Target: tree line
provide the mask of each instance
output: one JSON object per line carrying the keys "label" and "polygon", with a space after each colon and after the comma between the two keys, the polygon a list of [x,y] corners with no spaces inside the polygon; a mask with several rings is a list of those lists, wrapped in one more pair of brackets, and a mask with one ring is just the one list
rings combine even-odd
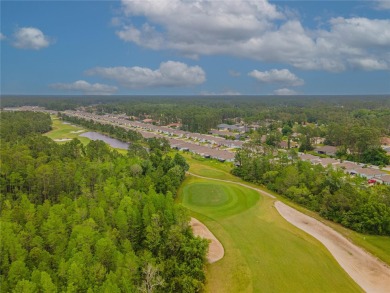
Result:
{"label": "tree line", "polygon": [[[26,111],[6,112],[2,111],[0,115],[1,128],[0,129],[0,136],[3,140],[8,141],[14,141],[31,133],[44,133],[50,131],[52,128],[52,122],[49,115],[44,113],[37,113]],[[35,119],[34,123],[30,122]]]}
{"label": "tree line", "polygon": [[[183,207],[174,204],[174,197],[188,167],[183,157],[178,154],[172,157],[167,152],[165,141],[151,140],[149,150],[136,143],[131,147],[126,155],[121,155],[101,141],[92,141],[86,146],[76,139],[61,145],[41,135],[41,113],[31,113],[28,120],[32,129],[29,133],[18,134],[19,127],[3,128],[1,133],[0,216],[1,225],[0,266],[1,292],[136,292],[198,292],[203,289],[205,278],[204,265],[208,242],[194,236],[188,224],[189,218]],[[26,122],[26,116],[12,113],[6,116],[16,124]],[[46,119],[46,127],[50,130],[50,120]],[[1,125],[5,122],[2,115]]]}
{"label": "tree line", "polygon": [[390,186],[378,185],[369,187],[364,184],[364,179],[347,175],[341,170],[336,170],[331,167],[324,167],[320,165],[315,165],[298,159],[296,152],[292,150],[288,153],[280,153],[275,158],[273,149],[257,149],[253,147],[247,147],[237,152],[236,157],[238,164],[231,172],[245,180],[266,186],[270,190],[274,191],[305,207],[318,213],[325,218],[333,221],[358,232],[380,235],[390,235]]}
{"label": "tree line", "polygon": [[232,123],[242,120],[248,123],[261,122],[267,119],[279,121],[283,124],[292,121],[299,124],[312,123],[319,125],[328,125],[334,123],[341,125],[347,123],[351,125],[362,125],[378,130],[383,134],[389,134],[390,124],[390,99],[386,96],[294,96],[290,97],[260,96],[176,96],[172,97],[166,96],[121,96],[103,97],[99,96],[79,97],[75,96],[63,97],[27,97],[3,96],[2,101],[2,107],[29,105],[36,105],[59,111],[74,109],[81,106],[98,113],[124,113],[130,116],[135,116],[141,119],[150,118],[164,125],[181,121],[185,130],[204,133],[215,127],[220,123]]}

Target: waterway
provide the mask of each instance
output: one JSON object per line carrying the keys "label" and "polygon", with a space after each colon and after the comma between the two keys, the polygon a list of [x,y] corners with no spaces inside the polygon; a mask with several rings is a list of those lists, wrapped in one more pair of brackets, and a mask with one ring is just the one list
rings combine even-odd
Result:
{"label": "waterway", "polygon": [[112,147],[114,148],[127,150],[130,144],[108,136],[104,135],[100,133],[94,132],[87,132],[80,134],[80,136],[90,138],[88,139],[95,140],[101,140],[108,144]]}

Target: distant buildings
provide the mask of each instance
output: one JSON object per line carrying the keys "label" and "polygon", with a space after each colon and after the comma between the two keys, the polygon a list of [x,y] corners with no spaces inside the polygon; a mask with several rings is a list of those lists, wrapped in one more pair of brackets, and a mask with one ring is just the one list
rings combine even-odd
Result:
{"label": "distant buildings", "polygon": [[369,183],[376,182],[385,184],[390,185],[390,174],[387,173],[379,169],[371,167],[367,167],[363,164],[347,161],[342,162],[339,160],[331,158],[323,158],[309,154],[298,153],[301,160],[310,162],[313,164],[319,164],[325,167],[329,166],[333,168],[338,168],[342,170],[346,173],[355,176],[359,176],[365,178],[371,182]]}
{"label": "distant buildings", "polygon": [[99,123],[116,125],[120,127],[136,130],[141,133],[144,138],[160,137],[168,139],[171,145],[171,147],[182,151],[188,151],[202,156],[206,158],[214,158],[223,161],[234,162],[235,152],[231,150],[220,148],[228,148],[233,149],[242,147],[243,141],[225,139],[221,137],[196,133],[192,133],[169,127],[150,124],[151,119],[146,119],[142,122],[136,121],[131,121],[122,116],[116,115],[97,115],[81,111],[68,111],[70,110],[64,112],[64,114],[85,119],[91,119]]}
{"label": "distant buildings", "polygon": [[227,131],[234,131],[242,133],[240,132],[245,132],[247,131],[246,126],[238,124],[234,125],[223,124],[219,124],[217,127],[218,130]]}
{"label": "distant buildings", "polygon": [[315,150],[318,154],[322,154],[330,156],[335,156],[337,151],[337,148],[333,146],[329,146],[327,145],[315,149]]}

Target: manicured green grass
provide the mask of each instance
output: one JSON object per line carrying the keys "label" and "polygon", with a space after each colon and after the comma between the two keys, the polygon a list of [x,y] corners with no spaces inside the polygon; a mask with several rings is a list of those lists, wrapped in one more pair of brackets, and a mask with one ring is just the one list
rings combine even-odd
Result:
{"label": "manicured green grass", "polygon": [[[55,116],[51,116],[51,118],[53,122],[52,130],[44,135],[54,140],[61,139],[70,139],[77,138],[85,145],[89,143],[90,139],[89,139],[85,137],[80,137],[79,135],[86,131],[84,128],[77,126],[65,123]],[[58,141],[58,143],[64,143],[67,141]]]}
{"label": "manicured green grass", "polygon": [[380,259],[389,265],[390,265],[390,236],[378,236],[361,234],[346,228],[336,223],[324,219],[314,212],[308,210],[271,191],[270,191],[263,187],[247,182],[246,182],[239,178],[230,174],[231,164],[223,163],[213,160],[203,159],[205,160],[197,160],[192,158],[190,154],[185,154],[186,160],[190,165],[190,169],[189,171],[197,175],[218,179],[221,179],[244,183],[247,185],[261,189],[273,194],[281,201],[308,215],[313,217],[331,227],[343,235],[357,245],[361,246],[364,249]]}
{"label": "manicured green grass", "polygon": [[[84,132],[90,131],[82,127],[62,122],[57,116],[51,116],[51,118],[53,122],[52,130],[50,132],[43,134],[46,136],[54,140],[69,139],[77,138],[78,139],[85,145],[86,145],[90,142],[90,138],[79,136]],[[126,150],[113,148],[110,146],[108,146],[112,149],[117,151],[122,154],[126,154],[127,152]],[[65,143],[68,141],[57,141],[57,143]]]}
{"label": "manicured green grass", "polygon": [[193,211],[204,214],[213,219],[219,219],[240,213],[255,205],[259,197],[258,193],[252,190],[249,190],[240,186],[218,182],[211,182],[207,180],[198,180],[197,184],[188,184],[183,187],[183,191],[186,196],[183,199],[183,206],[190,206]]}
{"label": "manicured green grass", "polygon": [[342,269],[323,245],[313,238],[285,221],[279,214],[273,206],[274,200],[262,197],[255,191],[234,184],[214,181],[192,177],[188,177],[179,192],[179,199],[185,207],[189,209],[192,215],[202,221],[215,235],[221,242],[225,249],[225,255],[223,259],[207,266],[207,292],[357,292],[362,291]]}
{"label": "manicured green grass", "polygon": [[202,176],[219,179],[230,180],[239,182],[243,181],[239,178],[230,174],[232,167],[232,163],[223,163],[216,160],[210,159],[195,159],[191,154],[187,153],[181,153],[185,158],[190,166],[189,172]]}

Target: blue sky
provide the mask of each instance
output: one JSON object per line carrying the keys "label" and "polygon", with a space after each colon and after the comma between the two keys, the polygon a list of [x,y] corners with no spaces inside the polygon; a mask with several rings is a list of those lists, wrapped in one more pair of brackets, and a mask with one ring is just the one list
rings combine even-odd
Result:
{"label": "blue sky", "polygon": [[223,94],[267,95],[296,94],[390,94],[390,0],[376,1],[302,1],[230,0],[222,1],[200,0],[141,0],[135,1],[1,1],[1,94],[177,94]]}

